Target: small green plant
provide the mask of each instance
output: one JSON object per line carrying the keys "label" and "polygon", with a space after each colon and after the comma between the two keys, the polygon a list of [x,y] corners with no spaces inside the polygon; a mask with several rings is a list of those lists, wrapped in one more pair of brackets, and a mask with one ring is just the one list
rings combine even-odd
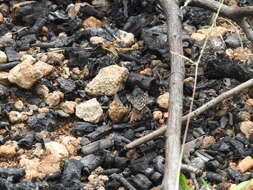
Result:
{"label": "small green plant", "polygon": [[250,180],[242,182],[241,183],[236,185],[232,185],[231,190],[244,190],[244,188],[245,188],[249,185],[253,184],[253,179]]}
{"label": "small green plant", "polygon": [[180,186],[182,189],[183,190],[194,190],[187,184],[187,180],[184,174],[182,173],[180,173],[179,182]]}

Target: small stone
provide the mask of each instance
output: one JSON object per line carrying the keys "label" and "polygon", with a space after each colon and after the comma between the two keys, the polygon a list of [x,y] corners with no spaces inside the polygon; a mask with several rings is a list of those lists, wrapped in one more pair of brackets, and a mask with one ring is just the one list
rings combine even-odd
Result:
{"label": "small stone", "polygon": [[243,134],[248,138],[253,134],[253,122],[251,121],[244,121],[240,123],[240,129]]}
{"label": "small stone", "polygon": [[4,21],[4,17],[2,13],[0,13],[0,23],[1,25]]}
{"label": "small stone", "polygon": [[238,170],[242,173],[243,173],[249,170],[253,167],[253,160],[251,156],[248,156],[246,157],[242,160],[240,161],[237,167]]}
{"label": "small stone", "polygon": [[47,63],[50,64],[62,64],[64,59],[64,55],[60,53],[52,52],[48,52],[47,55],[48,58]]}
{"label": "small stone", "polygon": [[41,108],[38,108],[38,113],[45,113],[49,112],[49,108],[45,107]]}
{"label": "small stone", "polygon": [[247,99],[246,104],[251,105],[249,106],[253,106],[253,99],[249,98],[251,99]]}
{"label": "small stone", "polygon": [[0,84],[0,99],[3,99],[7,97],[9,93],[9,92],[8,88],[3,85]]}
{"label": "small stone", "polygon": [[96,98],[93,98],[76,106],[76,116],[79,118],[84,120],[85,121],[93,123],[98,123],[102,117],[103,115],[103,111],[100,104],[99,103]]}
{"label": "small stone", "polygon": [[9,73],[7,72],[0,72],[0,84],[5,85],[6,85],[10,84],[8,78]]}
{"label": "small stone", "polygon": [[153,117],[155,120],[159,120],[162,119],[163,115],[161,111],[154,111],[153,113]]}
{"label": "small stone", "polygon": [[205,136],[203,139],[203,141],[201,147],[201,148],[205,149],[208,148],[208,147],[216,142],[215,138],[212,136]]}
{"label": "small stone", "polygon": [[102,37],[97,36],[93,36],[91,37],[90,38],[90,43],[94,45],[101,44],[105,42],[106,40]]}
{"label": "small stone", "polygon": [[46,103],[51,107],[57,106],[60,102],[60,101],[64,96],[65,95],[61,92],[59,91],[55,91],[51,93],[50,92],[46,99]]}
{"label": "small stone", "polygon": [[68,151],[70,155],[74,155],[77,152],[79,144],[80,144],[80,139],[70,136],[61,136],[60,138],[61,144],[63,144],[66,148]]}
{"label": "small stone", "polygon": [[123,42],[124,46],[128,46],[132,45],[135,41],[134,40],[134,35],[131,33],[126,32],[122,30],[117,31],[119,32],[118,36],[119,36],[120,41]]}
{"label": "small stone", "polygon": [[77,104],[75,103],[77,102],[71,101],[67,101],[62,103],[61,104],[60,106],[62,110],[66,113],[71,114],[75,113],[75,109]]}
{"label": "small stone", "polygon": [[47,86],[43,85],[38,85],[36,88],[36,93],[40,96],[44,97],[45,99],[47,97],[49,93],[49,88],[48,90]]}
{"label": "small stone", "polygon": [[11,111],[10,113],[9,111],[8,117],[9,115],[9,119],[11,123],[15,123],[21,121],[22,115],[20,112],[15,111]]}
{"label": "small stone", "polygon": [[14,106],[18,111],[22,111],[24,107],[24,105],[22,101],[21,100],[17,100],[19,101],[15,102]]}
{"label": "small stone", "polygon": [[18,146],[16,142],[10,141],[7,142],[3,145],[0,146],[0,157],[14,157],[16,155]]}
{"label": "small stone", "polygon": [[39,61],[32,65],[33,61],[29,59],[26,59],[26,60],[16,66],[12,69],[11,69],[9,73],[8,80],[12,83],[14,83],[23,88],[27,89],[31,88],[34,83],[38,80],[44,76],[45,76],[52,72],[54,67],[43,62]]}
{"label": "small stone", "polygon": [[47,153],[54,155],[55,157],[56,158],[60,160],[62,160],[68,157],[69,155],[69,154],[65,146],[64,145],[54,141],[49,141],[51,142],[45,143],[45,146]]}
{"label": "small stone", "polygon": [[197,41],[197,42],[201,42],[207,37],[203,34],[197,33],[193,33],[191,36],[191,38]]}
{"label": "small stone", "polygon": [[7,61],[7,55],[4,53],[6,52],[0,51],[0,64],[6,63]]}
{"label": "small stone", "polygon": [[99,20],[92,16],[88,18],[83,21],[82,25],[85,27],[99,27],[103,26],[103,23]]}
{"label": "small stone", "polygon": [[168,109],[169,105],[169,93],[167,92],[163,94],[158,97],[156,103],[157,101],[158,106],[165,109]]}
{"label": "small stone", "polygon": [[108,113],[111,120],[115,123],[120,122],[123,118],[128,113],[128,109],[121,103],[116,101],[113,101],[109,106]]}
{"label": "small stone", "polygon": [[117,65],[110,65],[112,66],[108,66],[101,69],[98,74],[92,81],[88,83],[85,89],[85,90],[88,94],[97,96],[102,95],[106,95],[110,96],[114,95],[118,92],[124,88],[124,84],[123,84],[127,79],[129,73],[127,69],[123,67],[121,67]]}
{"label": "small stone", "polygon": [[251,118],[251,114],[249,112],[245,111],[240,111],[238,115],[240,120],[243,121],[249,121]]}

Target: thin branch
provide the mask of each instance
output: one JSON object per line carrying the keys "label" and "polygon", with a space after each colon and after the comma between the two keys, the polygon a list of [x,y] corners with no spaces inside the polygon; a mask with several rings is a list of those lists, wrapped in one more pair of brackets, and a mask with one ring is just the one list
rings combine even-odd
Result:
{"label": "thin branch", "polygon": [[[166,136],[165,155],[165,169],[163,181],[163,190],[179,190],[179,175],[178,171],[180,170],[180,151],[181,145],[180,141],[182,120],[181,119],[182,115],[183,101],[183,83],[185,70],[184,69],[184,61],[182,57],[171,53],[170,62],[171,60],[171,73],[169,91],[170,95],[169,106],[168,112],[170,116],[167,122]],[[176,53],[176,54],[183,55],[182,32],[182,27],[180,9],[178,0],[160,0],[167,18],[167,31],[169,50]]]}
{"label": "thin branch", "polygon": [[[251,79],[247,81],[228,91],[223,93],[217,97],[203,105],[199,108],[192,112],[182,117],[182,121],[186,121],[187,117],[191,117],[189,118],[195,117],[199,115],[205,111],[219,103],[225,99],[231,96],[235,95],[239,93],[244,89],[253,86],[253,79]],[[126,145],[125,149],[131,149],[136,147],[153,139],[161,135],[166,131],[166,127],[162,127],[154,131],[147,135],[137,139],[130,143]]]}

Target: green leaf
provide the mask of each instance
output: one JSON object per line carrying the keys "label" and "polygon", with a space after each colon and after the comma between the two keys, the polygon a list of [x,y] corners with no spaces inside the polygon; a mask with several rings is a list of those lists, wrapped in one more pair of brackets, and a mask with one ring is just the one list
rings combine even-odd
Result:
{"label": "green leaf", "polygon": [[187,184],[187,180],[184,174],[182,173],[180,173],[179,183],[181,188],[184,190],[192,190],[192,188]]}
{"label": "green leaf", "polygon": [[252,180],[241,182],[241,183],[237,185],[233,185],[231,189],[232,190],[242,190],[246,187],[251,184],[253,184],[253,180],[251,179]]}

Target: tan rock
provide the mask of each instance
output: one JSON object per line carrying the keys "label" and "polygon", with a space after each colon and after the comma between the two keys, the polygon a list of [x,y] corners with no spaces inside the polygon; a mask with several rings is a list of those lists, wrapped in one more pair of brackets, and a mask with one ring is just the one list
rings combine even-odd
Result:
{"label": "tan rock", "polygon": [[49,93],[49,88],[48,90],[47,86],[43,85],[38,85],[36,88],[36,93],[41,96],[45,98],[47,97]]}
{"label": "tan rock", "polygon": [[114,101],[109,105],[108,113],[111,120],[115,123],[120,122],[123,118],[128,113],[128,109],[120,102]]}
{"label": "tan rock", "polygon": [[238,115],[241,121],[249,121],[251,118],[251,114],[249,112],[245,111],[240,111]]}
{"label": "tan rock", "polygon": [[99,20],[92,16],[88,18],[83,21],[82,25],[85,27],[99,27],[103,26],[103,23]]}
{"label": "tan rock", "polygon": [[15,102],[14,106],[17,110],[22,111],[22,110],[24,107],[24,105],[22,101],[20,100],[19,100]]}
{"label": "tan rock", "polygon": [[15,123],[21,121],[22,115],[20,112],[16,111],[12,111],[8,113],[9,119],[11,123]]}
{"label": "tan rock", "polygon": [[85,121],[93,123],[98,123],[102,117],[103,115],[103,111],[101,106],[97,100],[96,98],[93,98],[76,106],[76,113],[75,113],[77,117],[84,120]]}
{"label": "tan rock", "polygon": [[253,106],[253,99],[249,98],[251,99],[247,99],[246,104],[251,105],[249,106]]}
{"label": "tan rock", "polygon": [[60,106],[62,110],[66,113],[71,114],[75,113],[75,110],[77,103],[73,101],[68,101],[61,103],[61,106]]}
{"label": "tan rock", "polygon": [[4,53],[6,52],[0,51],[0,64],[6,63],[7,61],[7,55]]}
{"label": "tan rock", "polygon": [[7,72],[0,72],[0,84],[5,85],[6,85],[10,84],[8,78],[9,73]]}
{"label": "tan rock", "polygon": [[198,42],[204,41],[203,40],[207,37],[203,34],[197,33],[193,33],[191,36],[191,38],[192,38]]}
{"label": "tan rock", "polygon": [[69,154],[65,146],[64,145],[54,141],[49,141],[51,142],[45,143],[46,153],[47,151],[47,153],[55,156],[55,159],[61,160],[66,159],[69,155]]}
{"label": "tan rock", "polygon": [[248,156],[246,157],[238,163],[237,169],[242,173],[243,173],[249,170],[253,167],[253,161],[252,157]]}
{"label": "tan rock", "polygon": [[12,141],[9,141],[7,142],[3,145],[0,146],[0,157],[14,157],[16,155],[18,146],[17,145],[16,143]]}
{"label": "tan rock", "polygon": [[129,73],[127,69],[123,67],[121,67],[117,65],[110,65],[112,66],[108,66],[101,69],[98,74],[92,81],[88,83],[85,89],[85,90],[88,94],[97,96],[102,95],[106,95],[110,96],[114,95],[118,92],[124,88],[124,83],[127,79]]}
{"label": "tan rock", "polygon": [[61,144],[63,144],[66,148],[68,151],[70,155],[74,155],[76,152],[80,143],[80,139],[70,136],[61,136],[60,138]]}
{"label": "tan rock", "polygon": [[126,32],[122,30],[119,30],[119,36],[118,34],[119,38],[119,39],[122,43],[123,41],[124,46],[128,46],[132,45],[135,41],[134,40],[134,35],[132,33]]}
{"label": "tan rock", "polygon": [[90,42],[94,45],[101,44],[105,42],[106,40],[102,37],[97,36],[93,36],[91,37],[90,38]]}
{"label": "tan rock", "polygon": [[162,119],[163,115],[161,111],[154,111],[153,113],[153,117],[155,120],[159,120]]}
{"label": "tan rock", "polygon": [[208,147],[216,142],[215,138],[212,136],[205,136],[203,139],[203,141],[201,147],[201,148],[205,149],[208,148]]}
{"label": "tan rock", "polygon": [[168,109],[169,105],[169,93],[167,92],[163,94],[158,97],[156,101],[159,107],[166,109]]}
{"label": "tan rock", "polygon": [[251,121],[244,121],[240,123],[240,129],[243,134],[248,138],[253,134],[253,122]]}
{"label": "tan rock", "polygon": [[47,98],[46,99],[46,103],[51,107],[57,106],[60,102],[61,100],[64,96],[65,95],[61,92],[59,91],[55,91],[53,92],[48,94]]}
{"label": "tan rock", "polygon": [[64,59],[64,55],[60,53],[54,52],[48,52],[47,55],[48,58],[47,63],[52,64],[59,64],[63,63]]}
{"label": "tan rock", "polygon": [[8,76],[8,80],[12,83],[14,83],[23,88],[27,89],[31,88],[34,83],[42,77],[47,75],[53,71],[53,66],[47,64],[43,62],[39,61],[34,64],[32,64],[33,62],[33,60],[29,59],[27,59],[23,61],[23,62],[11,69]]}

